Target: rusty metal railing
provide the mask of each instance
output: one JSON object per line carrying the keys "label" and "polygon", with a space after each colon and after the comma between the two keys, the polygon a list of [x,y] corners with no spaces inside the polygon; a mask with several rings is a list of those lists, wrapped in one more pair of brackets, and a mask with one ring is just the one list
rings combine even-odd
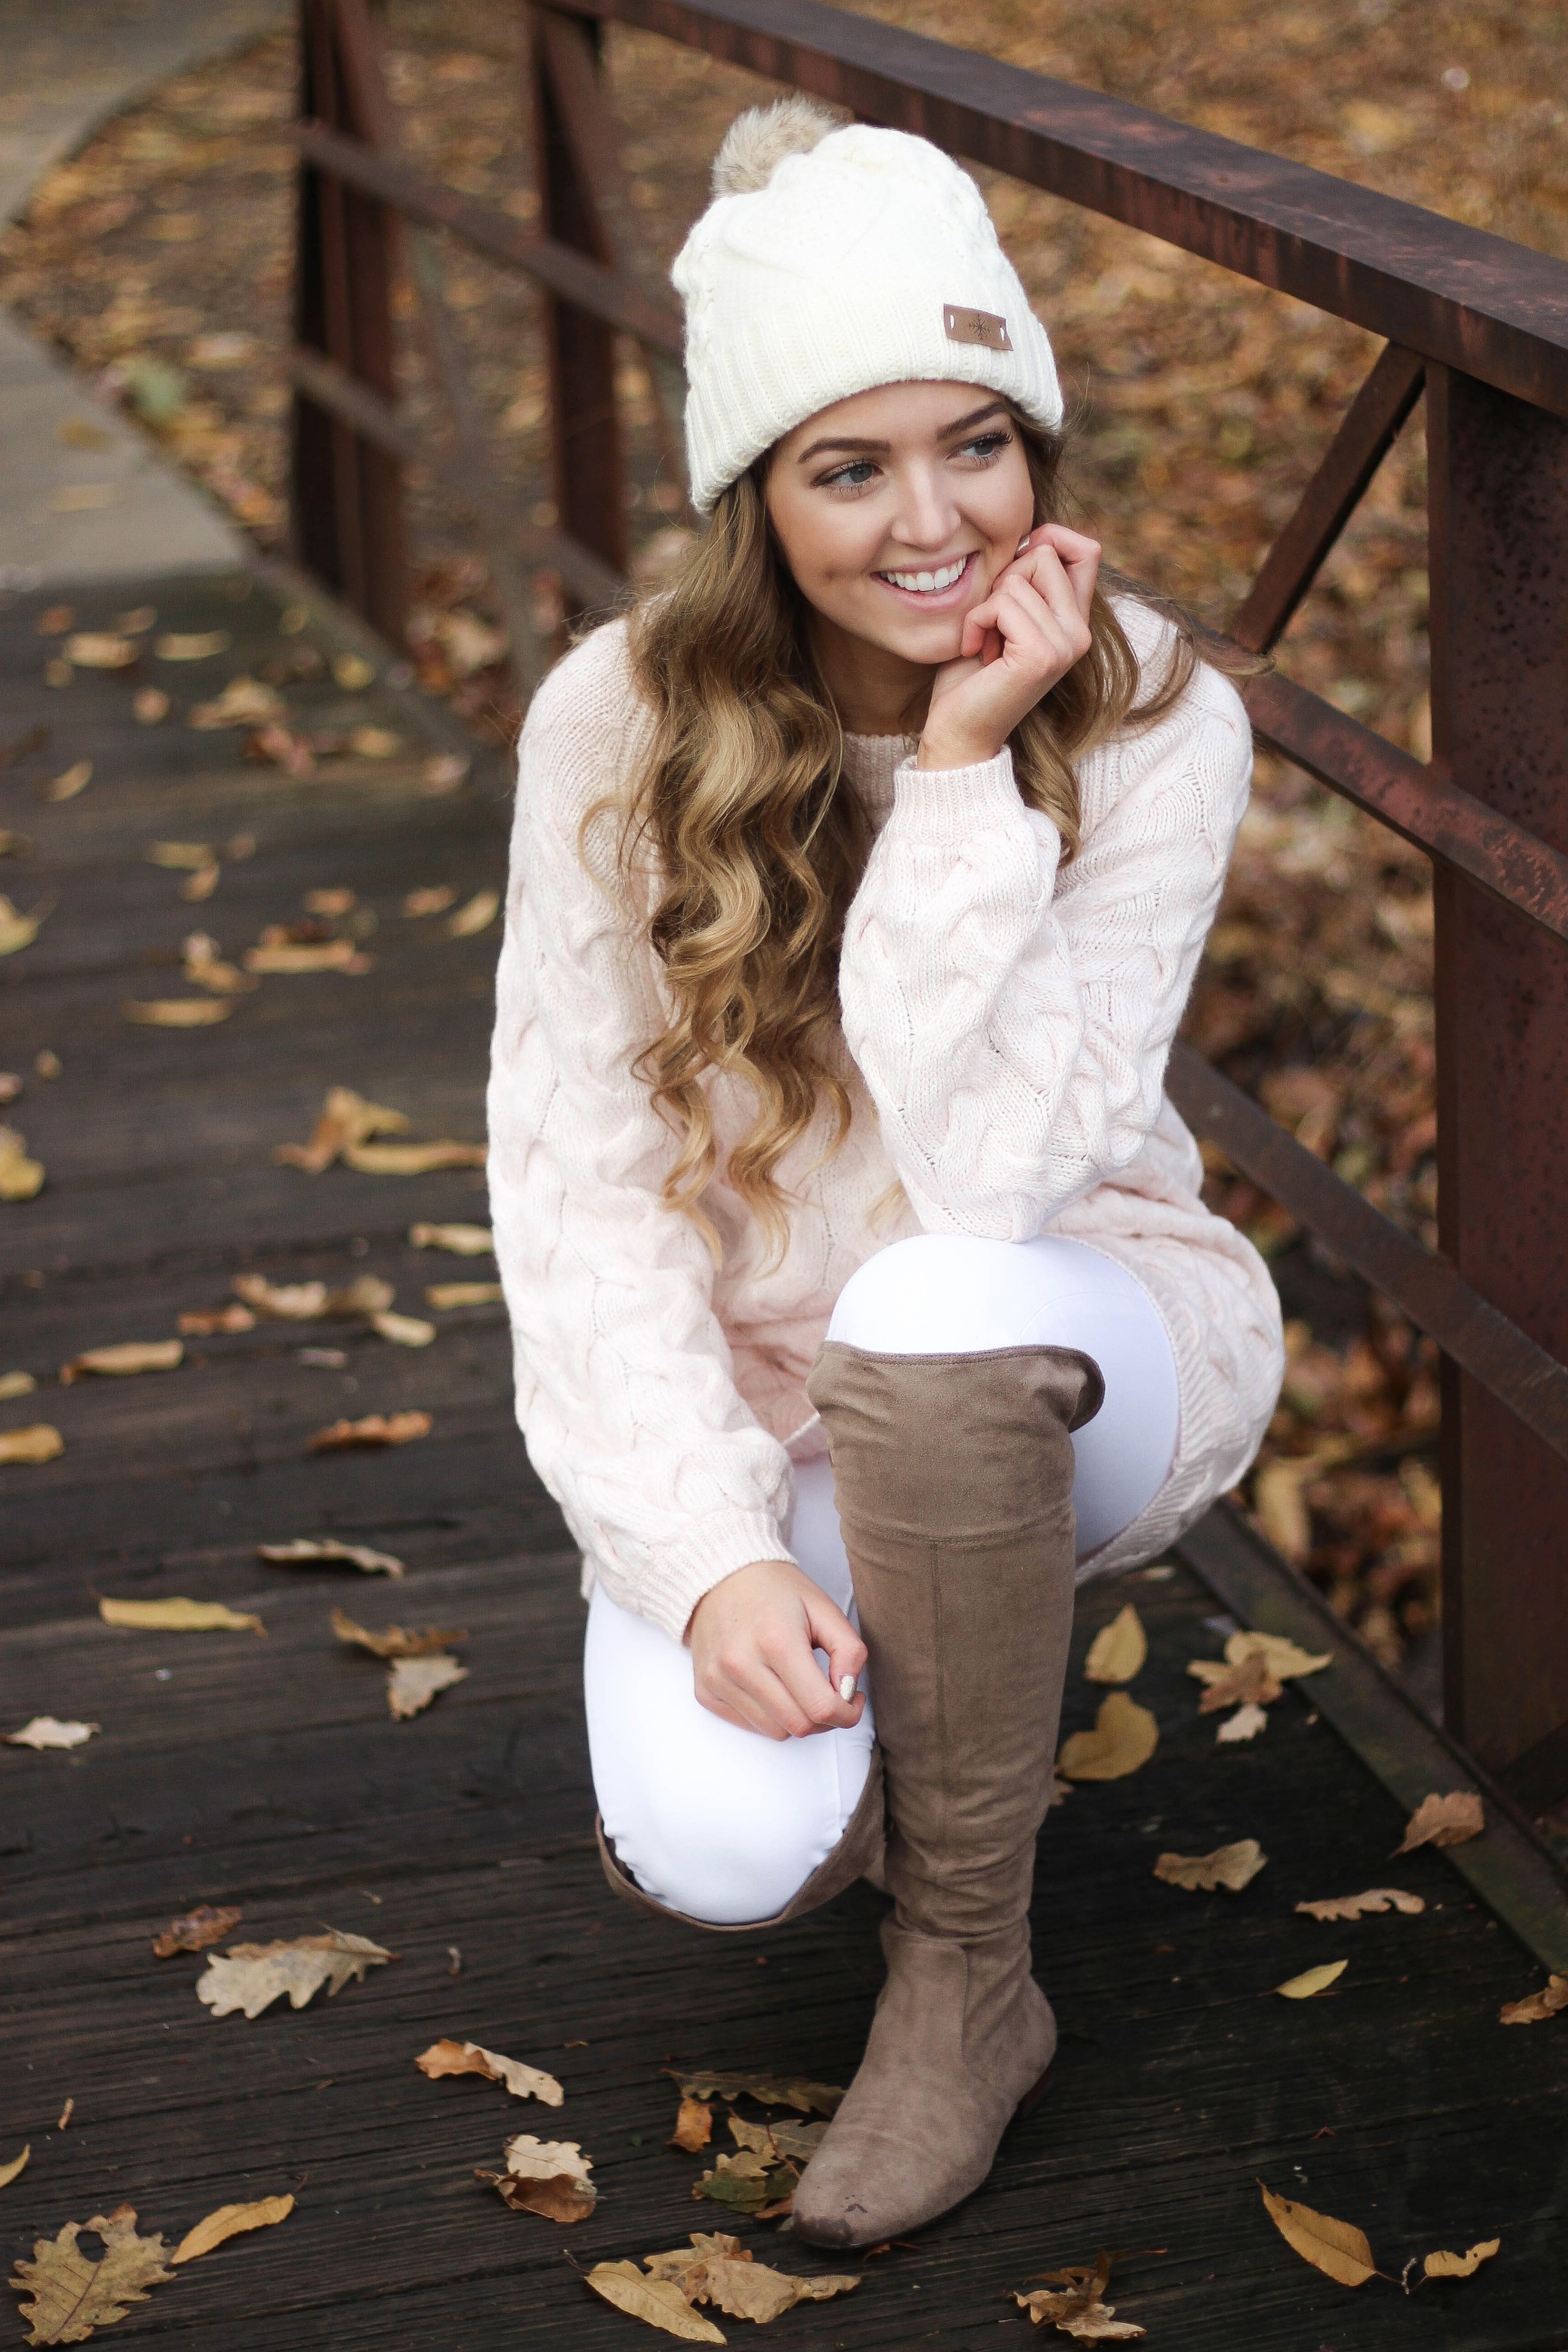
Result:
{"label": "rusty metal railing", "polygon": [[[401,152],[369,0],[301,0],[300,242],[294,371],[294,525],[299,556],[395,640],[405,618],[400,473],[415,453],[394,393],[392,274],[398,233],[451,426],[445,451],[419,447],[481,530],[524,692],[543,671],[526,575],[548,567],[580,610],[614,600],[626,572],[625,448],[615,383],[614,336],[633,336],[667,383],[681,345],[680,316],[667,292],[641,278],[599,61],[606,23],[632,25],[834,101],[1128,224],[1387,339],[1230,626],[1236,644],[1261,652],[1276,644],[1416,402],[1425,397],[1428,449],[1433,754],[1423,763],[1276,671],[1243,687],[1257,738],[1426,852],[1435,868],[1440,1251],[1426,1252],[1184,1045],[1173,1053],[1168,1087],[1190,1123],[1438,1343],[1443,1352],[1443,1571],[1447,1723],[1524,1805],[1542,1807],[1568,1793],[1568,266],[1491,235],[1141,109],[807,0],[563,0],[526,9],[540,210],[537,231],[420,172]],[[533,280],[544,292],[556,524],[547,530],[504,508],[443,295],[435,227]]]}

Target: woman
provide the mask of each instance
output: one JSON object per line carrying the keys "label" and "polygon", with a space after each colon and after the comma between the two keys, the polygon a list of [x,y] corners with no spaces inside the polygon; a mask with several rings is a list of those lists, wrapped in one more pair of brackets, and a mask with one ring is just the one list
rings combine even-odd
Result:
{"label": "woman", "polygon": [[1059,520],[1062,403],[1050,350],[969,176],[921,139],[832,120],[795,98],[737,120],[674,276],[686,302],[691,493],[709,525],[679,579],[574,648],[535,698],[524,731],[489,1103],[493,1211],[529,1454],[585,1555],[587,1720],[606,1874],[641,1907],[722,1930],[792,1918],[864,1874],[890,1894],[885,1986],[862,2066],[795,2195],[796,2231],[823,2244],[870,2243],[930,2221],[984,2179],[1005,2125],[1039,2085],[1056,2042],[1050,2007],[1030,1973],[1028,1913],[1036,1840],[1047,1803],[1076,1577],[1150,1558],[1241,1475],[1268,1421],[1283,1370],[1278,1301],[1256,1252],[1200,1204],[1198,1152],[1162,1091],[1163,1066],[1215,906],[1251,776],[1250,730],[1234,686],[1196,655],[1191,624],[1098,584],[1099,545]]}

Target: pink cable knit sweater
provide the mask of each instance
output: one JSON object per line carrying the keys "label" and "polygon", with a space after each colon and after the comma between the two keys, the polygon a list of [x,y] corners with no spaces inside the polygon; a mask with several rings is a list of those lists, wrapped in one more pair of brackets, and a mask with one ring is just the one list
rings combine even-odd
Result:
{"label": "pink cable knit sweater", "polygon": [[[1176,1353],[1181,1404],[1177,1453],[1165,1486],[1133,1525],[1084,1565],[1085,1574],[1151,1557],[1234,1483],[1251,1459],[1277,1399],[1283,1366],[1279,1304],[1267,1268],[1243,1236],[1200,1204],[1197,1148],[1161,1089],[1164,1063],[1215,908],[1251,778],[1251,730],[1235,688],[1206,665],[1156,728],[1104,744],[1081,761],[1082,847],[1061,870],[1057,827],[1020,801],[1008,752],[974,768],[921,773],[906,738],[848,738],[846,766],[878,835],[846,927],[840,992],[855,1117],[844,1148],[816,1168],[827,1120],[776,1171],[797,1200],[782,1264],[724,1177],[725,1152],[751,1126],[750,1098],[728,1078],[709,1083],[721,1160],[704,1204],[725,1244],[719,1273],[701,1233],[659,1197],[675,1143],[629,1063],[668,1017],[661,969],[613,890],[614,821],[601,822],[579,857],[584,812],[630,777],[648,723],[631,681],[624,621],[600,628],[562,661],[535,697],[523,733],[489,1097],[489,1178],[497,1252],[514,1337],[517,1411],[531,1460],[584,1554],[584,1578],[679,1637],[702,1594],[748,1561],[784,1557],[793,1465],[826,1447],[804,1385],[842,1284],[879,1246],[922,1228],[1017,1241],[1048,1230],[1086,1241],[1125,1265],[1154,1297]],[[1169,624],[1129,598],[1117,607],[1142,664],[1160,676]]]}

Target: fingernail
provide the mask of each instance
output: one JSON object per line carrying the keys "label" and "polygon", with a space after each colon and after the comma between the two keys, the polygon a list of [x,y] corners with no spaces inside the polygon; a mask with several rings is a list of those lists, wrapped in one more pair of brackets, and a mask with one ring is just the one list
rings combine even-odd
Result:
{"label": "fingernail", "polygon": [[856,1678],[847,1673],[841,1676],[837,1686],[840,1698],[847,1704],[852,1701],[856,1694]]}

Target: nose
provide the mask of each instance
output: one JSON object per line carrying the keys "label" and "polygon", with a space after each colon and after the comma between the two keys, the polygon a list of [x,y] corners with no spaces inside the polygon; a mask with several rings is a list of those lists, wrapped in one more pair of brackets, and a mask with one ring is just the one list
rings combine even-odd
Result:
{"label": "nose", "polygon": [[902,470],[900,477],[900,496],[889,535],[897,543],[915,553],[938,553],[952,541],[960,519],[957,507],[939,468],[918,464]]}

